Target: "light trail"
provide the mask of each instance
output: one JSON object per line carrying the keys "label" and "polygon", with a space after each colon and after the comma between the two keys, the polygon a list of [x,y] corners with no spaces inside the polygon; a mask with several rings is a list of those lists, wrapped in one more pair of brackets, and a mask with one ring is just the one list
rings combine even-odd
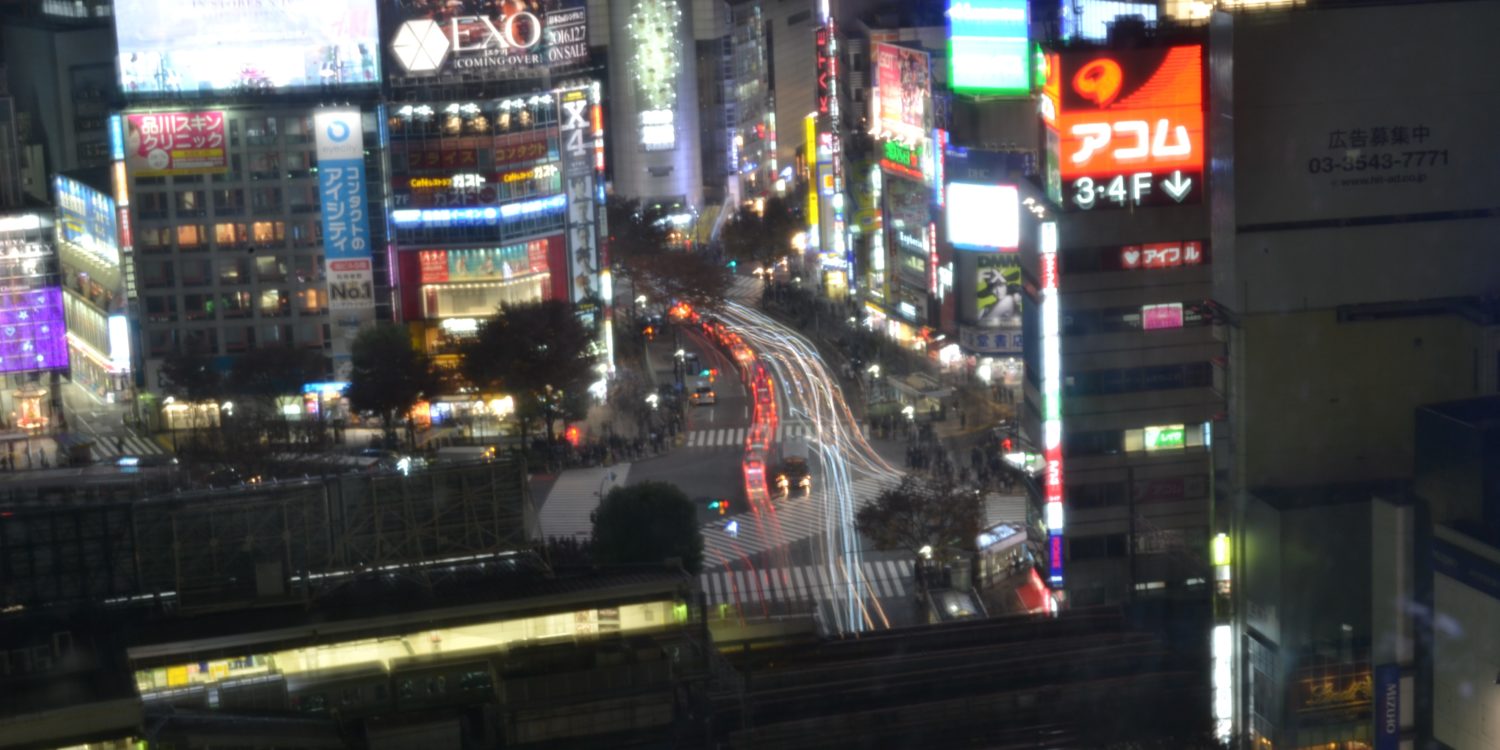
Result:
{"label": "light trail", "polygon": [[[890,465],[870,446],[859,423],[845,401],[837,380],[832,376],[815,346],[803,336],[756,309],[731,301],[719,313],[782,385],[780,395],[786,404],[783,421],[799,419],[809,424],[822,470],[821,491],[812,493],[807,502],[816,503],[824,534],[812,538],[815,559],[819,558],[836,590],[832,625],[841,632],[858,632],[875,627],[864,599],[873,599],[882,624],[889,627],[875,589],[859,576],[851,576],[848,571],[862,571],[863,553],[854,522],[856,512],[867,498],[858,498],[853,491],[854,472],[885,481],[895,481],[902,473]],[[782,546],[793,540],[780,539]]]}

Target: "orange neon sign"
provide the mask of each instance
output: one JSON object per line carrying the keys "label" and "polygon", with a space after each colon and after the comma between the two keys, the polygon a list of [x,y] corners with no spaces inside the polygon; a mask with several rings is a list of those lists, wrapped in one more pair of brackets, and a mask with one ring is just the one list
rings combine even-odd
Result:
{"label": "orange neon sign", "polygon": [[1064,52],[1058,66],[1050,55],[1044,91],[1044,118],[1056,128],[1059,138],[1058,160],[1062,178],[1180,170],[1201,170],[1205,160],[1202,45],[1182,45],[1159,50]]}

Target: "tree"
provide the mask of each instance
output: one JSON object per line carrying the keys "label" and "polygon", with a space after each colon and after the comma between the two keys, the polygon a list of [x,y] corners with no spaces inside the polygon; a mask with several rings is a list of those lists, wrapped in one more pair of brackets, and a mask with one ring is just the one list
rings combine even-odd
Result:
{"label": "tree", "polygon": [[907,474],[897,486],[883,490],[873,502],[859,509],[854,522],[858,532],[871,540],[877,549],[905,551],[921,558],[923,547],[930,547],[933,560],[952,560],[971,549],[982,527],[982,510],[978,496],[948,480],[924,479]]}
{"label": "tree", "polygon": [[287,422],[278,405],[279,399],[299,395],[304,384],[324,380],[328,367],[327,360],[321,353],[287,346],[269,346],[238,358],[231,369],[228,380],[229,387],[235,394],[252,400],[265,412],[275,415],[284,434],[287,430]]}
{"label": "tree", "polygon": [[721,232],[721,240],[728,256],[750,267],[770,267],[795,254],[791,244],[794,236],[805,228],[802,219],[795,215],[790,205],[780,197],[774,197],[765,201],[759,214],[750,207],[743,207],[726,222]]}
{"label": "tree", "polygon": [[514,398],[525,444],[530,414],[544,419],[548,441],[553,441],[555,419],[570,412],[576,414],[578,401],[586,392],[594,373],[590,355],[593,349],[593,339],[574,314],[569,303],[561,300],[547,300],[539,303],[501,307],[497,315],[484,323],[475,338],[463,347],[461,368],[468,381],[482,392],[511,394]]}
{"label": "tree", "polygon": [[429,359],[414,347],[409,333],[401,326],[389,322],[363,329],[352,342],[351,350],[352,368],[346,396],[354,409],[379,413],[386,442],[395,442],[395,424],[397,415],[407,415],[419,400],[435,393],[438,378]]}
{"label": "tree", "polygon": [[621,262],[629,258],[656,254],[665,251],[669,242],[669,232],[665,223],[665,211],[658,206],[643,207],[638,199],[610,195],[606,203],[606,218],[609,231],[609,247],[611,260]]}
{"label": "tree", "polygon": [[612,489],[604,499],[595,514],[592,550],[595,561],[601,564],[627,564],[658,563],[669,558],[680,558],[685,569],[694,575],[700,570],[704,545],[694,505],[679,487],[667,482],[649,481]]}
{"label": "tree", "polygon": [[171,355],[164,359],[161,366],[160,375],[164,392],[179,399],[193,403],[217,399],[221,393],[224,385],[222,373],[215,369],[212,358],[204,355],[189,353]]}
{"label": "tree", "polygon": [[641,207],[639,200],[612,196],[607,203],[607,219],[610,232],[610,258],[624,279],[628,281],[634,294],[665,302],[675,300],[685,301],[697,308],[712,309],[721,304],[729,289],[729,274],[721,264],[703,253],[675,250],[671,247],[664,212],[660,207]]}

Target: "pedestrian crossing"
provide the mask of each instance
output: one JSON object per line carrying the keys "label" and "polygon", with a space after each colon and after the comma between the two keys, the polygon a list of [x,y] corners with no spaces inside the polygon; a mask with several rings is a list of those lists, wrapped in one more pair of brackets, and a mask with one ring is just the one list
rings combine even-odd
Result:
{"label": "pedestrian crossing", "polygon": [[[839,567],[831,575],[827,565],[808,565],[745,570],[717,570],[700,574],[700,584],[710,606],[724,605],[741,606],[754,603],[785,604],[804,602],[837,601],[848,591],[851,583]],[[868,594],[883,598],[903,597],[914,591],[912,562],[908,560],[863,561],[858,567],[863,572],[852,583]]]}
{"label": "pedestrian crossing", "polygon": [[[817,485],[819,477],[814,476],[814,492],[807,496],[779,500],[767,508],[708,523],[702,529],[705,546],[705,560],[737,559],[809,538],[826,536],[829,525],[827,513],[835,511],[825,509],[823,494]],[[872,500],[891,480],[864,477],[853,481],[852,488],[856,507],[849,510],[850,518],[857,508]]]}
{"label": "pedestrian crossing", "polygon": [[[745,426],[736,428],[726,428],[691,430],[686,433],[685,448],[743,448],[748,430]],[[779,442],[788,437],[813,434],[812,426],[805,424],[783,424],[778,426],[775,440]]]}
{"label": "pedestrian crossing", "polygon": [[602,496],[613,488],[627,484],[631,463],[620,463],[612,466],[580,469],[562,472],[549,491],[539,514],[541,538],[568,537],[585,540],[591,537],[593,528],[593,512],[598,508]]}
{"label": "pedestrian crossing", "polygon": [[95,460],[101,462],[109,462],[121,456],[136,456],[166,454],[166,450],[157,442],[149,438],[132,434],[124,436],[98,436],[93,439],[92,452]]}

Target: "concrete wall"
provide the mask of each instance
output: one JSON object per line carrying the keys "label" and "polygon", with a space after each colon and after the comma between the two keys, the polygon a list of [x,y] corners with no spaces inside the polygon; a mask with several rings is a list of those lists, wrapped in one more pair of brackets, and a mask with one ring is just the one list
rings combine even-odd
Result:
{"label": "concrete wall", "polygon": [[1239,343],[1231,368],[1240,368],[1244,391],[1238,395],[1240,409],[1235,416],[1242,436],[1241,481],[1249,488],[1410,477],[1413,465],[1414,408],[1422,404],[1476,396],[1475,372],[1483,334],[1479,328],[1452,315],[1340,323],[1332,310],[1248,317],[1234,333]]}

